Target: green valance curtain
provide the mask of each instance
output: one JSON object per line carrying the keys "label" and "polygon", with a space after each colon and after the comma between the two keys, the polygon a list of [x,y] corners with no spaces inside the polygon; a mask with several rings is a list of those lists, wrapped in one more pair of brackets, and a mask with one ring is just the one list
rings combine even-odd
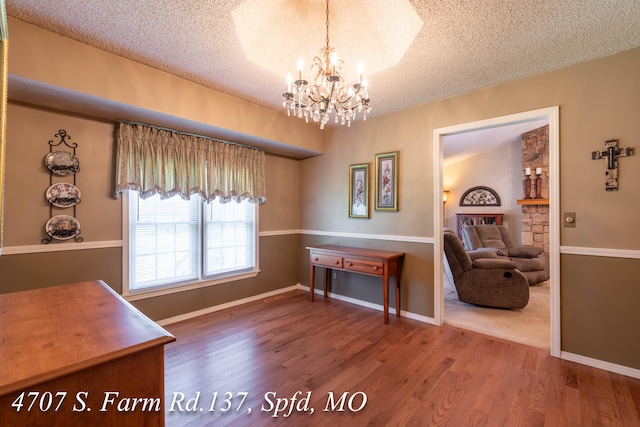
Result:
{"label": "green valance curtain", "polygon": [[221,202],[248,200],[254,203],[262,203],[266,202],[264,171],[264,151],[254,148],[195,135],[137,123],[119,122],[117,133],[116,174],[115,197],[125,190],[137,190],[143,199],[159,193],[162,197],[172,197],[176,195],[188,200],[191,194],[198,194],[208,201],[219,198]]}

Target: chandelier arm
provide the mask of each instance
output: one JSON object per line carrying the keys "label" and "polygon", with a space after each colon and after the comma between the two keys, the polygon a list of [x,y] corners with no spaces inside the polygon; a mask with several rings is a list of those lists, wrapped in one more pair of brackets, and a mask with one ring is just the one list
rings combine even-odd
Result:
{"label": "chandelier arm", "polygon": [[308,96],[308,98],[311,102],[307,105],[301,104],[299,104],[300,108],[307,111],[313,111],[313,107],[318,104],[321,100],[322,98],[315,99],[310,96]]}

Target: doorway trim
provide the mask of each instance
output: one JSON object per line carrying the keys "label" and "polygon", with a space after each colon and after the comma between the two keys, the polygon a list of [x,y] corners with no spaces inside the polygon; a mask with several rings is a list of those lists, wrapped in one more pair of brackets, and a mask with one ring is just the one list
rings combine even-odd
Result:
{"label": "doorway trim", "polygon": [[549,124],[549,216],[550,306],[550,354],[555,357],[560,357],[561,345],[560,310],[560,281],[559,201],[559,106],[550,107],[513,114],[467,123],[434,129],[433,134],[433,175],[434,259],[434,316],[435,324],[440,325],[444,324],[444,279],[443,232],[444,222],[442,206],[443,182],[443,140],[446,135],[542,119],[547,119]]}

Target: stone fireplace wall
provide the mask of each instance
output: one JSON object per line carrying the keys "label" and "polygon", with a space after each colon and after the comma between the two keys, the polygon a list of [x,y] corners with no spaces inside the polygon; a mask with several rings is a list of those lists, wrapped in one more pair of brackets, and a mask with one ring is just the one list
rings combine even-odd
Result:
{"label": "stone fireplace wall", "polygon": [[549,126],[547,125],[521,135],[523,180],[523,196],[526,197],[525,191],[526,167],[531,169],[531,198],[536,199],[536,169],[540,168],[541,172],[540,177],[539,199],[543,199],[540,204],[522,204],[521,241],[523,245],[529,245],[543,248],[545,253],[549,253],[549,207],[548,203],[549,193]]}

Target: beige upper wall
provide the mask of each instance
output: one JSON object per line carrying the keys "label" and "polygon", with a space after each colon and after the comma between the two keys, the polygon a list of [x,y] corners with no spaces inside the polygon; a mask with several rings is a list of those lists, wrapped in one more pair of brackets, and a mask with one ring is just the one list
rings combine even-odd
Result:
{"label": "beige upper wall", "polygon": [[[44,158],[49,152],[49,139],[59,143],[59,139],[53,135],[63,128],[71,138],[68,143],[77,143],[76,153],[81,169],[76,175],[76,185],[81,192],[81,203],[76,206],[76,217],[80,224],[85,242],[117,241],[122,240],[122,198],[113,199],[114,177],[114,124],[102,121],[14,102],[8,104],[7,150],[6,155],[7,163],[5,197],[6,208],[5,215],[5,246],[21,246],[38,245],[45,236],[44,227],[49,217],[50,206],[45,197],[45,193],[50,184],[50,174],[44,163]],[[298,230],[300,222],[300,194],[299,161],[291,159],[268,155],[265,162],[265,178],[267,185],[267,202],[260,206],[259,231]],[[73,208],[53,208],[53,215],[64,214],[73,215]],[[73,175],[62,177],[53,175],[52,182],[73,182]],[[54,147],[54,151],[59,149],[70,151],[67,147]]]}
{"label": "beige upper wall", "polygon": [[[76,217],[81,226],[81,235],[87,242],[104,241],[117,241],[121,239],[121,199],[113,200],[114,172],[114,124],[74,116],[51,110],[35,108],[21,104],[9,103],[8,112],[5,203],[6,246],[37,245],[46,236],[44,226],[49,217],[50,206],[45,197],[45,193],[51,182],[73,182],[73,175],[63,176],[50,175],[43,160],[50,150],[48,140],[57,143],[61,140],[54,135],[63,128],[70,137],[67,143],[77,143],[76,156],[79,160],[80,170],[76,175],[76,185],[81,193],[81,203],[76,206]],[[73,216],[73,208],[53,208],[52,215],[64,214]],[[72,151],[64,146],[53,147],[53,151]]]}
{"label": "beige upper wall", "polygon": [[265,176],[267,200],[265,204],[260,205],[259,228],[260,232],[290,230],[298,230],[300,226],[300,161],[268,155],[265,164]]}
{"label": "beige upper wall", "polygon": [[[322,153],[325,148],[324,133],[316,126],[309,126],[305,122],[233,97],[92,47],[14,19],[9,19],[11,42],[9,61],[10,83],[8,97],[90,115],[95,108],[96,116],[114,120],[124,116],[118,109],[126,109],[130,120],[133,109],[141,118],[152,117],[152,124],[176,128],[176,119],[182,119],[191,131],[198,124],[211,132],[209,136],[222,137],[215,133],[236,134],[234,140],[263,146],[278,154],[300,157]],[[46,104],[38,90],[55,98],[55,105]],[[171,125],[159,122],[163,120],[171,120]]]}
{"label": "beige upper wall", "polygon": [[[304,193],[303,197],[302,228],[307,229],[365,232],[433,237],[432,195],[433,187],[432,135],[434,129],[558,105],[560,109],[560,155],[561,211],[577,212],[576,229],[561,228],[561,244],[568,246],[627,249],[639,249],[638,239],[628,237],[640,235],[640,223],[634,219],[640,203],[638,196],[640,188],[640,155],[620,159],[620,192],[606,192],[604,188],[604,160],[592,161],[590,152],[603,149],[605,139],[619,138],[622,146],[637,146],[640,136],[637,120],[640,115],[640,48],[612,56],[447,99],[354,124],[349,128],[339,128],[329,133],[327,153],[323,156],[304,160],[302,172]],[[400,213],[374,212],[370,220],[350,219],[346,214],[348,165],[352,163],[373,162],[375,153],[400,150]]]}
{"label": "beige upper wall", "polygon": [[[302,229],[366,232],[432,237],[432,132],[437,128],[556,105],[560,105],[561,211],[576,211],[578,220],[576,229],[561,229],[562,245],[635,249],[637,245],[625,236],[638,232],[640,227],[628,202],[637,203],[629,194],[636,194],[640,169],[633,166],[639,156],[620,159],[620,192],[604,192],[604,161],[591,161],[591,151],[602,149],[604,139],[619,138],[623,146],[633,146],[640,132],[636,124],[639,111],[640,75],[640,48],[620,54],[421,106],[328,131],[327,155],[306,160],[303,165],[301,188],[304,188],[300,220]],[[305,149],[321,151],[325,149],[324,136],[317,128],[243,101],[219,93],[24,23],[11,19],[12,48],[10,52],[10,73],[15,76],[188,119],[252,135]],[[351,219],[347,217],[348,188],[346,184],[349,164],[371,162],[371,203],[373,207],[374,154],[400,150],[400,169],[399,214],[372,211],[371,220]],[[245,113],[253,119],[237,121]]]}
{"label": "beige upper wall", "polygon": [[[521,239],[520,235],[521,227],[520,221],[521,215],[521,208],[517,203],[517,199],[523,198],[523,190],[521,160],[522,151],[520,138],[495,150],[487,151],[447,166],[443,170],[443,189],[450,191],[448,200],[444,208],[444,225],[455,231],[457,227],[457,213],[504,213],[503,224],[510,232],[514,242],[519,243]],[[501,202],[501,206],[470,206],[460,207],[460,199],[466,191],[475,186],[484,186],[492,188],[499,195]]]}

